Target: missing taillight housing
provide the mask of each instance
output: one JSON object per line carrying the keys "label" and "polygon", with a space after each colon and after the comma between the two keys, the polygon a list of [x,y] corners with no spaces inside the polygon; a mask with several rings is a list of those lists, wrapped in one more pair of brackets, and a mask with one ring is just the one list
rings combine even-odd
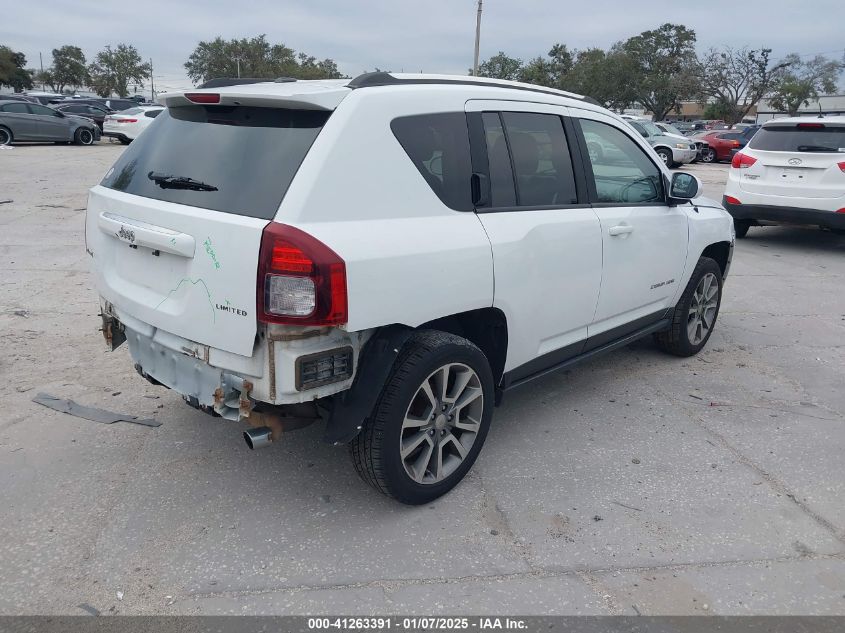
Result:
{"label": "missing taillight housing", "polygon": [[735,169],[745,169],[750,167],[756,163],[757,159],[744,153],[738,152],[733,156],[731,163],[731,167]]}
{"label": "missing taillight housing", "polygon": [[259,259],[257,285],[257,312],[260,322],[295,325],[339,325],[348,321],[346,270],[344,260],[327,246],[309,234],[290,226],[270,221],[263,231]]}

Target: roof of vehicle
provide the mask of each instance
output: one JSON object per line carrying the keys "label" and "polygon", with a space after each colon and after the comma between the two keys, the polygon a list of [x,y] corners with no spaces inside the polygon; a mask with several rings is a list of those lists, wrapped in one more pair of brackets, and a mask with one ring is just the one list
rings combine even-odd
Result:
{"label": "roof of vehicle", "polygon": [[817,123],[826,124],[845,125],[845,115],[833,115],[835,116],[813,117],[788,117],[771,119],[763,123],[763,127],[767,127],[773,125],[786,125],[802,123]]}
{"label": "roof of vehicle", "polygon": [[[166,106],[188,105],[191,101],[184,95],[196,93],[207,93],[220,94],[222,103],[240,103],[244,105],[258,105],[268,101],[288,103],[301,108],[332,110],[353,90],[377,88],[430,85],[435,86],[452,86],[470,90],[489,88],[516,90],[528,93],[538,93],[580,102],[581,107],[596,109],[602,107],[591,98],[560,90],[519,82],[471,76],[374,72],[361,75],[353,79],[319,80],[292,80],[288,77],[275,80],[255,80],[251,83],[232,84],[235,80],[213,80],[204,84],[200,88],[169,93],[159,96]],[[207,87],[216,83],[228,84]]]}

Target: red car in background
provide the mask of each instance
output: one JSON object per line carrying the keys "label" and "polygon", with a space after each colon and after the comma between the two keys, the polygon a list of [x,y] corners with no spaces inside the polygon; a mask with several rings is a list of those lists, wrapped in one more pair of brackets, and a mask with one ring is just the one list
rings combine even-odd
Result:
{"label": "red car in background", "polygon": [[712,149],[716,154],[714,162],[730,160],[732,150],[741,148],[745,144],[745,140],[742,134],[736,131],[713,130],[703,134],[699,134],[695,136],[707,141]]}

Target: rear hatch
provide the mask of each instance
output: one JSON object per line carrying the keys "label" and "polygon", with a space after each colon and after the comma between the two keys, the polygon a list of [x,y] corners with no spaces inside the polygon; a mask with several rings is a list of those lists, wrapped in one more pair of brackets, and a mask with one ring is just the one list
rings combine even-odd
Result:
{"label": "rear hatch", "polygon": [[169,98],[174,104],[155,119],[145,133],[128,147],[98,186],[90,191],[86,225],[86,247],[92,255],[99,293],[118,308],[118,312],[188,340],[250,357],[256,333],[256,274],[262,230],[274,216],[295,173],[330,114],[323,93],[321,105],[289,97],[285,101],[237,99],[237,95],[214,104],[195,104],[178,95]]}
{"label": "rear hatch", "polygon": [[834,199],[845,196],[841,163],[845,163],[845,125],[836,123],[814,120],[806,122],[796,122],[766,125],[757,131],[743,152],[757,159],[755,163],[742,171],[740,186],[742,190],[752,193],[791,198]]}

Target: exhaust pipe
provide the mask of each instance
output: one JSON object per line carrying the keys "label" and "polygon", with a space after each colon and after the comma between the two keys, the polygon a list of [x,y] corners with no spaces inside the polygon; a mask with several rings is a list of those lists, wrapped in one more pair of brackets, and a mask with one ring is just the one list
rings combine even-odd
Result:
{"label": "exhaust pipe", "polygon": [[270,427],[262,426],[263,427],[252,428],[244,431],[243,435],[247,445],[252,450],[254,450],[270,446],[273,441],[273,431]]}

